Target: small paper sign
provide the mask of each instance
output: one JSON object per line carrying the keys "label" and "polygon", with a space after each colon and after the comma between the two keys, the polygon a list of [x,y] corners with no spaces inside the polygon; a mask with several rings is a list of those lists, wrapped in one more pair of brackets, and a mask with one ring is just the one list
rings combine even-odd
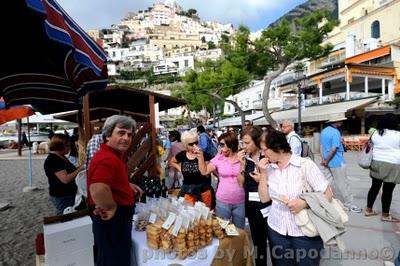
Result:
{"label": "small paper sign", "polygon": [[224,220],[218,217],[217,216],[217,220],[219,224],[221,227],[221,228],[225,229],[229,223],[229,220]]}
{"label": "small paper sign", "polygon": [[164,230],[169,230],[169,229],[174,222],[176,218],[176,214],[175,214],[171,212],[170,212],[168,217],[164,223],[163,222],[162,228],[166,229]]}
{"label": "small paper sign", "polygon": [[225,230],[227,235],[230,236],[238,236],[239,234],[239,233],[236,228],[234,224],[230,224],[226,226]]}
{"label": "small paper sign", "polygon": [[172,231],[172,235],[177,236],[182,225],[182,217],[180,216],[178,216],[175,221]]}
{"label": "small paper sign", "polygon": [[156,222],[157,216],[155,213],[151,213],[149,217],[149,223],[154,224]]}

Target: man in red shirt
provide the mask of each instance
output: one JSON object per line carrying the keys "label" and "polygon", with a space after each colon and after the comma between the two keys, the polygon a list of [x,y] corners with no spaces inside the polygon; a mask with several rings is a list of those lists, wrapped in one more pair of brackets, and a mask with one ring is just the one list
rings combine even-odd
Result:
{"label": "man in red shirt", "polygon": [[135,193],[142,194],[142,190],[136,185],[129,183],[127,169],[124,158],[124,155],[131,143],[132,137],[136,124],[134,120],[126,116],[116,115],[110,117],[105,121],[102,133],[104,141],[99,150],[94,156],[89,166],[87,182],[89,206],[94,207],[93,226],[93,230],[96,249],[96,266],[130,265],[131,258],[131,237],[132,221]]}

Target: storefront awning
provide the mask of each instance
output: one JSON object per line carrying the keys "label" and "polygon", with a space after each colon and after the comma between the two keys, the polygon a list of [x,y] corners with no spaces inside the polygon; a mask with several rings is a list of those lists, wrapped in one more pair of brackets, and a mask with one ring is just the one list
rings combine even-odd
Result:
{"label": "storefront awning", "polygon": [[[218,122],[217,125],[219,125],[219,127],[236,126],[241,126],[241,117],[239,116],[237,117],[233,117],[224,119]],[[262,112],[258,112],[254,114],[246,115],[245,118],[247,120],[253,121],[256,119],[263,117],[263,113]]]}
{"label": "storefront awning", "polygon": [[[320,105],[308,107],[301,113],[301,122],[312,122],[325,121],[336,118],[341,118],[345,117],[346,112],[350,110],[356,109],[369,104],[377,100],[377,97],[367,98],[356,100],[327,104]],[[272,113],[271,115],[278,123],[284,120],[291,120],[297,123],[298,121],[298,109],[289,109],[291,110],[286,110]],[[268,123],[264,117],[258,119],[253,122],[254,125],[267,125]]]}

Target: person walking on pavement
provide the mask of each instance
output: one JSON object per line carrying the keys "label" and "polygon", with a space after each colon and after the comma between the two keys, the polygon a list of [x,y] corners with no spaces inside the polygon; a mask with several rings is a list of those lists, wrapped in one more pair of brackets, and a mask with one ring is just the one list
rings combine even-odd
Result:
{"label": "person walking on pavement", "polygon": [[391,205],[393,192],[396,185],[400,183],[400,131],[398,131],[398,123],[394,114],[385,114],[378,122],[377,130],[372,134],[371,138],[373,146],[372,155],[372,161],[370,169],[370,176],[372,180],[372,184],[368,194],[367,203],[367,207],[365,211],[365,216],[373,216],[378,214],[377,210],[373,210],[373,205],[380,190],[383,183],[383,191],[381,199],[382,203],[382,213],[381,220],[388,222],[400,222],[400,220],[392,216],[389,211]]}
{"label": "person walking on pavement", "polygon": [[131,238],[132,220],[135,198],[135,194],[141,195],[143,192],[139,187],[129,182],[127,169],[125,161],[125,153],[128,149],[131,143],[136,124],[134,120],[127,116],[115,115],[110,117],[105,121],[102,134],[105,143],[101,145],[100,149],[94,156],[89,166],[87,183],[88,185],[88,201],[90,209],[94,209],[92,218],[93,222],[93,230],[96,252],[96,256],[95,261],[97,266],[130,265],[131,261],[131,250],[132,242]]}
{"label": "person walking on pavement", "polygon": [[284,120],[282,123],[281,131],[285,134],[288,142],[291,148],[292,153],[296,155],[301,157],[302,149],[302,145],[300,137],[294,130],[294,125],[293,121],[288,120]]}
{"label": "person walking on pavement", "polygon": [[343,122],[347,118],[339,118],[335,119],[328,120],[329,125],[322,130],[320,138],[322,157],[321,166],[322,164],[322,171],[330,183],[335,189],[335,191],[340,193],[342,197],[342,200],[346,209],[352,212],[360,213],[361,209],[357,206],[353,204],[353,196],[351,193],[349,179],[346,172],[346,166],[344,158],[344,148],[342,142],[342,137],[340,131],[337,129],[342,126]]}

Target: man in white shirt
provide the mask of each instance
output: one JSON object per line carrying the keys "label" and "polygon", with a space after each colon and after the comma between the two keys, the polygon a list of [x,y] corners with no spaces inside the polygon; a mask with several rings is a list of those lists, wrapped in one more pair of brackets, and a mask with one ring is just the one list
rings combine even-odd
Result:
{"label": "man in white shirt", "polygon": [[294,122],[290,120],[284,120],[282,123],[281,130],[286,136],[288,142],[291,148],[292,153],[301,157],[302,150],[302,146],[301,139],[294,131]]}

